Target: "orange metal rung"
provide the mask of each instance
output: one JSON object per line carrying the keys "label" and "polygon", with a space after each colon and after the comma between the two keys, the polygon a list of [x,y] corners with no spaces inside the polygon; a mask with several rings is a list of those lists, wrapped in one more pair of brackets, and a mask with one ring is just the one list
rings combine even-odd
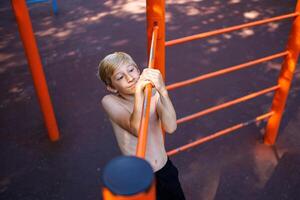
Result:
{"label": "orange metal rung", "polygon": [[[138,142],[137,146],[136,155],[138,157],[144,158],[145,157],[147,141],[147,135],[149,118],[151,99],[152,88],[151,84],[148,84],[145,89],[144,94],[145,92],[145,96],[142,111],[142,116],[140,124],[139,132],[138,137]],[[151,47],[150,52],[148,64],[149,69],[150,68],[154,68],[155,56],[156,47],[158,30],[158,26],[154,26],[152,37]]]}
{"label": "orange metal rung", "polygon": [[256,122],[264,119],[269,117],[273,115],[273,112],[269,112],[269,113],[264,114],[246,122],[238,124],[233,126],[217,132],[213,134],[200,139],[188,144],[182,146],[178,148],[172,150],[168,152],[167,153],[168,156],[172,156],[173,155],[191,148],[196,146],[214,139],[227,134],[231,132],[239,129],[243,127]]}
{"label": "orange metal rung", "polygon": [[208,114],[225,108],[239,103],[256,97],[270,92],[276,90],[280,87],[279,85],[275,85],[275,86],[269,88],[256,92],[250,94],[240,98],[224,103],[223,104],[212,107],[199,112],[182,118],[177,120],[177,124],[183,123],[184,122],[189,121],[193,119],[198,118],[200,117]]}
{"label": "orange metal rung", "polygon": [[294,12],[289,14],[277,16],[278,17],[274,17],[267,19],[260,20],[253,22],[247,23],[226,28],[219,29],[214,31],[211,31],[194,35],[180,38],[179,39],[175,39],[170,41],[166,41],[165,46],[171,46],[173,45],[182,43],[198,39],[200,39],[208,37],[215,35],[222,34],[228,32],[234,31],[245,28],[249,27],[263,24],[276,21],[285,19],[298,16],[299,14],[298,12]]}
{"label": "orange metal rung", "polygon": [[225,69],[219,70],[218,71],[206,74],[190,79],[171,84],[167,86],[166,85],[167,90],[171,90],[185,86],[204,80],[214,77],[229,73],[235,71],[242,69],[267,61],[278,58],[284,56],[288,55],[288,51],[285,51],[280,53],[274,54],[270,56],[265,57],[251,61],[238,65],[233,66]]}

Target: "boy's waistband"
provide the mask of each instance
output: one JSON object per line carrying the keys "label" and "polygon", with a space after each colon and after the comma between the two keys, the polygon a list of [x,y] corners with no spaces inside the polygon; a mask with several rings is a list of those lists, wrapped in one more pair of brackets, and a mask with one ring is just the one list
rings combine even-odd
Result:
{"label": "boy's waistband", "polygon": [[157,175],[162,174],[166,171],[173,166],[173,164],[169,158],[168,156],[168,159],[165,165],[159,170],[154,173]]}

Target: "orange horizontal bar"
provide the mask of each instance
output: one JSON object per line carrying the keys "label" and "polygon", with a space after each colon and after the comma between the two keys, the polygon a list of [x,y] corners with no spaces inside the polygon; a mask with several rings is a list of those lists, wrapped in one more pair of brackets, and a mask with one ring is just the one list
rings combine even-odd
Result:
{"label": "orange horizontal bar", "polygon": [[239,103],[256,97],[270,92],[276,90],[281,86],[277,85],[276,85],[269,88],[256,92],[250,94],[240,98],[224,103],[220,105],[214,106],[212,107],[199,112],[182,118],[177,120],[177,124],[183,123],[184,122],[189,121],[193,119],[198,118],[202,116],[225,108]]}
{"label": "orange horizontal bar", "polygon": [[[144,94],[145,94],[141,119],[138,136],[138,140],[136,152],[136,156],[142,158],[144,158],[146,153],[147,140],[148,128],[150,109],[151,101],[152,88],[151,84],[148,84],[144,90]],[[157,40],[158,30],[158,26],[154,26],[153,30],[152,37],[150,52],[148,64],[149,69],[150,68],[154,68],[155,57]]]}
{"label": "orange horizontal bar", "polygon": [[207,79],[231,72],[239,70],[245,68],[267,61],[278,58],[284,56],[288,55],[288,51],[285,51],[280,53],[274,54],[270,56],[265,57],[251,61],[241,64],[230,67],[222,70],[218,70],[218,71],[206,74],[190,79],[171,84],[167,86],[166,85],[167,90],[171,90],[188,85]]}
{"label": "orange horizontal bar", "polygon": [[227,134],[231,132],[239,129],[243,127],[256,122],[264,119],[269,117],[273,115],[273,111],[270,112],[256,117],[256,118],[243,123],[238,124],[233,126],[217,132],[211,135],[207,136],[195,141],[172,150],[168,152],[167,153],[168,156],[172,156],[173,155],[191,148],[219,137]]}
{"label": "orange horizontal bar", "polygon": [[283,15],[282,15],[275,17],[270,18],[256,21],[239,25],[233,26],[227,28],[217,29],[219,30],[209,31],[204,33],[196,34],[191,36],[183,37],[181,38],[168,41],[166,41],[165,46],[171,46],[173,45],[182,43],[198,39],[200,39],[208,37],[215,35],[233,31],[249,27],[263,24],[271,22],[285,19],[298,16],[300,14],[297,12],[292,13]]}

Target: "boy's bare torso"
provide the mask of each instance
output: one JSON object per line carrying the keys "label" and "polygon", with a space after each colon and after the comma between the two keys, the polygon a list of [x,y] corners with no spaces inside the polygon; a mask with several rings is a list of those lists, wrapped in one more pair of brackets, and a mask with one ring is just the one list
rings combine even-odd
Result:
{"label": "boy's bare torso", "polygon": [[[154,171],[157,171],[163,167],[167,161],[167,156],[166,151],[164,146],[164,142],[161,124],[160,120],[156,111],[156,107],[159,97],[159,93],[154,90],[151,101],[149,122],[146,155],[145,159],[150,163]],[[125,155],[135,155],[136,151],[137,141],[137,137],[127,131],[117,124],[117,123],[110,119],[119,146],[121,151]],[[134,103],[124,99],[116,95],[111,94],[106,96],[103,98],[108,98],[121,106],[127,110],[129,114],[124,114],[123,118],[129,118],[133,110]]]}

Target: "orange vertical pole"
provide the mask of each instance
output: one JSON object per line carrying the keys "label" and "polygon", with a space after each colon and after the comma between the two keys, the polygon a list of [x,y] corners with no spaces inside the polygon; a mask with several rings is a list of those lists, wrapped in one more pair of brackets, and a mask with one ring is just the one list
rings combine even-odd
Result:
{"label": "orange vertical pole", "polygon": [[[271,109],[275,114],[269,119],[266,127],[266,131],[264,139],[264,143],[268,145],[273,145],[276,140],[280,123],[286,102],[289,92],[290,87],[292,82],[293,75],[296,67],[300,48],[300,19],[299,14],[295,19],[293,23],[291,32],[289,38],[287,49],[289,53],[285,58],[282,65],[281,71],[279,76],[278,83],[280,87],[275,93]],[[296,12],[300,13],[300,1],[297,1]]]}
{"label": "orange vertical pole", "polygon": [[150,54],[151,43],[151,39],[154,25],[157,25],[158,27],[157,52],[155,56],[155,65],[154,65],[156,69],[159,69],[164,79],[165,79],[165,0],[148,0],[146,1],[147,5],[146,7],[147,13],[147,30],[148,58]]}
{"label": "orange vertical pole", "polygon": [[45,77],[41,62],[40,56],[38,50],[33,32],[29,14],[25,1],[26,0],[13,0],[11,1],[14,12],[18,26],[19,32],[24,46],[25,52],[32,76],[35,88],[38,98],[43,115],[46,126],[47,127],[49,136],[52,141],[55,141],[59,139],[59,132],[51,102]]}
{"label": "orange vertical pole", "polygon": [[[166,77],[165,70],[165,0],[146,0],[146,4],[147,26],[147,39],[148,59],[150,55],[151,41],[151,40],[153,28],[154,24],[158,26],[158,32],[157,45],[155,57],[155,61],[154,68],[160,70],[161,74],[165,81]],[[165,139],[165,133],[163,129],[163,135]]]}
{"label": "orange vertical pole", "polygon": [[139,194],[127,195],[123,195],[115,194],[108,189],[109,188],[103,187],[102,191],[103,199],[106,200],[155,200],[156,198],[156,192],[155,183],[153,183],[151,187],[145,192],[137,193]]}

